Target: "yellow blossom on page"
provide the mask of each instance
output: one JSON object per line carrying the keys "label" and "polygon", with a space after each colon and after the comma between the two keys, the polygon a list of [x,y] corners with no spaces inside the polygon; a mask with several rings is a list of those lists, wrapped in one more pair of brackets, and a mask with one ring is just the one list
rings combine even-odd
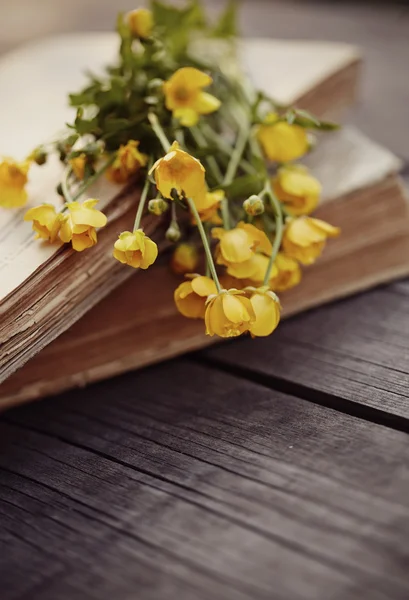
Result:
{"label": "yellow blossom on page", "polygon": [[197,69],[192,67],[182,67],[175,72],[163,85],[166,108],[172,112],[174,117],[179,120],[182,125],[188,127],[194,126],[198,122],[200,115],[205,115],[216,111],[220,106],[220,101],[212,95],[202,90],[212,83],[212,78],[208,75]]}
{"label": "yellow blossom on page", "polygon": [[115,242],[113,256],[120,262],[128,265],[134,268],[146,269],[154,263],[158,254],[158,248],[156,243],[147,236],[141,228],[133,232],[126,231],[120,234],[118,240]]}
{"label": "yellow blossom on page", "polygon": [[104,227],[107,222],[107,217],[100,211],[94,208],[98,201],[94,199],[89,199],[81,203],[76,201],[67,204],[68,212],[61,214],[61,226],[59,234],[61,240],[65,243],[71,242],[74,250],[78,251],[82,251],[93,246],[97,243],[97,234],[96,229]]}
{"label": "yellow blossom on page", "polygon": [[310,217],[303,216],[290,220],[287,225],[284,231],[282,246],[286,255],[306,265],[312,264],[320,255],[325,245],[327,238],[332,237],[336,237],[340,234],[340,229],[329,224],[324,221]]}
{"label": "yellow blossom on page", "polygon": [[0,207],[7,208],[17,208],[25,205],[27,200],[27,193],[25,187],[28,180],[29,161],[17,162],[12,159],[7,158],[0,161]]}

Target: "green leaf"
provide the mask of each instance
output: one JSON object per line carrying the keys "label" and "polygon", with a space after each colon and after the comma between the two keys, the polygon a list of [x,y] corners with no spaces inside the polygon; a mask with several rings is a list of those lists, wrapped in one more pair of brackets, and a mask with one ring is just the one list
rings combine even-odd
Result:
{"label": "green leaf", "polygon": [[89,120],[81,118],[80,116],[77,116],[73,126],[79,135],[91,134],[95,134],[98,130],[98,119],[99,118],[95,117]]}
{"label": "green leaf", "polygon": [[252,175],[245,175],[238,177],[228,186],[219,186],[219,188],[224,189],[229,200],[233,200],[241,198],[245,198],[253,194],[258,194],[263,188],[265,181],[265,174],[263,172]]}
{"label": "green leaf", "polygon": [[288,111],[285,116],[288,123],[298,125],[304,128],[313,129],[323,131],[329,131],[339,129],[339,125],[335,123],[327,121],[322,121],[307,111],[302,109],[295,108]]}
{"label": "green leaf", "polygon": [[230,37],[234,37],[238,35],[237,19],[238,8],[238,4],[237,0],[229,0],[226,7],[220,16],[218,21],[212,32],[214,37],[219,37],[223,38]]}

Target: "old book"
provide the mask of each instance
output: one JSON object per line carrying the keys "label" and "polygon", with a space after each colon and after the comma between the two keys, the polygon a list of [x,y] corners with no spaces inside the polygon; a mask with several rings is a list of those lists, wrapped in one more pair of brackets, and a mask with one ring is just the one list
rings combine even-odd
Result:
{"label": "old book", "polygon": [[[131,275],[131,269],[125,269],[111,257],[111,249],[119,231],[127,229],[132,220],[138,195],[138,187],[122,190],[105,182],[88,195],[99,197],[109,219],[108,226],[99,232],[99,246],[79,255],[67,247],[43,245],[34,242],[29,224],[22,221],[23,211],[0,211],[0,383],[69,327],[112,290]],[[82,34],[53,38],[27,46],[8,55],[0,61],[0,154],[21,158],[40,142],[49,139],[64,123],[72,118],[72,110],[67,107],[67,93],[84,84],[84,70],[98,71],[116,55],[117,41],[114,34]],[[282,42],[270,40],[246,40],[240,50],[244,66],[259,86],[285,104],[300,102],[304,108],[315,110],[321,115],[349,103],[354,95],[358,73],[359,57],[355,48],[341,44],[326,44],[311,42]],[[35,169],[29,189],[29,206],[42,202],[60,202],[54,188],[60,177],[59,164],[51,162],[44,167]],[[148,236],[158,224],[148,216],[143,224]]]}
{"label": "old book", "polygon": [[[322,257],[312,266],[304,269],[301,285],[280,295],[285,317],[306,309],[409,273],[409,203],[397,172],[401,163],[396,157],[355,130],[346,128],[333,136],[326,138],[309,158],[310,166],[323,182],[325,195],[316,215],[342,228],[342,235],[329,243]],[[177,312],[173,302],[173,291],[180,281],[164,262],[142,275],[137,273],[0,386],[0,408],[99,380],[205,346],[215,340],[205,336],[202,322],[183,318]]]}

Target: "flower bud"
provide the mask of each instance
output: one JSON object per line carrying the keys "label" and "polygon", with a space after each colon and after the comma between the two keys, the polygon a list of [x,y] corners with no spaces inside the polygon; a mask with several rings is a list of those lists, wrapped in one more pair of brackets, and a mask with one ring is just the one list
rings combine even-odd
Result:
{"label": "flower bud", "polygon": [[148,209],[150,213],[156,215],[156,216],[160,216],[166,212],[169,208],[169,204],[162,198],[157,198],[149,201],[148,205]]}
{"label": "flower bud", "polygon": [[197,249],[194,245],[187,243],[182,243],[176,247],[173,253],[170,265],[174,273],[179,274],[191,273],[195,271],[198,265],[199,259],[199,254]]}
{"label": "flower bud", "polygon": [[143,8],[139,8],[129,12],[127,15],[127,21],[132,35],[138,38],[145,39],[151,36],[154,23],[153,22],[153,15],[151,11],[147,9]]}
{"label": "flower bud", "polygon": [[261,215],[265,209],[264,203],[259,196],[253,195],[246,199],[243,203],[243,207],[245,211],[248,215],[255,216]]}
{"label": "flower bud", "polygon": [[41,147],[39,147],[34,149],[29,158],[34,161],[37,165],[41,166],[45,164],[47,159],[47,154],[45,150]]}
{"label": "flower bud", "polygon": [[165,236],[168,241],[175,243],[179,241],[181,237],[181,234],[180,229],[176,221],[172,221],[167,231],[166,232]]}
{"label": "flower bud", "polygon": [[150,92],[154,92],[162,90],[164,81],[162,79],[158,78],[154,78],[149,81],[147,87]]}

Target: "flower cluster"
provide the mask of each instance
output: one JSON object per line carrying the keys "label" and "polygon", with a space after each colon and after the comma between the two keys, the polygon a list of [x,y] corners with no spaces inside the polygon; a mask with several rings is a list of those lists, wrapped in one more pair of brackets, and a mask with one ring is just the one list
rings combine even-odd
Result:
{"label": "flower cluster", "polygon": [[[27,201],[26,186],[32,164],[43,165],[50,152],[56,152],[65,166],[65,173],[58,190],[62,200],[61,208],[47,203],[29,208],[23,219],[31,222],[36,238],[49,243],[70,243],[74,251],[82,251],[97,245],[97,231],[106,225],[107,217],[96,208],[97,200],[84,198],[88,189],[101,176],[122,187],[135,181],[141,184],[133,227],[119,233],[113,249],[114,259],[133,268],[148,269],[158,257],[158,244],[144,233],[143,222],[148,212],[167,226],[165,237],[168,243],[177,244],[171,256],[171,268],[179,276],[186,276],[173,293],[176,307],[186,318],[203,319],[206,332],[209,336],[235,337],[247,332],[252,336],[269,336],[279,324],[281,307],[277,294],[300,284],[302,265],[310,265],[321,255],[327,239],[339,235],[339,229],[310,215],[317,208],[321,193],[320,183],[299,160],[311,149],[312,129],[332,129],[332,124],[322,122],[303,110],[279,108],[274,102],[235,76],[227,76],[214,61],[195,58],[191,41],[198,29],[206,43],[218,36],[232,40],[231,5],[215,27],[207,25],[194,0],[190,7],[179,10],[155,0],[151,9],[136,9],[118,19],[118,32],[121,38],[119,64],[108,68],[106,78],[92,80],[84,90],[70,96],[71,104],[77,108],[77,115],[67,134],[56,142],[37,147],[24,162],[19,163],[7,158],[0,163],[0,207],[22,207]],[[172,26],[177,13],[179,27]]]}

